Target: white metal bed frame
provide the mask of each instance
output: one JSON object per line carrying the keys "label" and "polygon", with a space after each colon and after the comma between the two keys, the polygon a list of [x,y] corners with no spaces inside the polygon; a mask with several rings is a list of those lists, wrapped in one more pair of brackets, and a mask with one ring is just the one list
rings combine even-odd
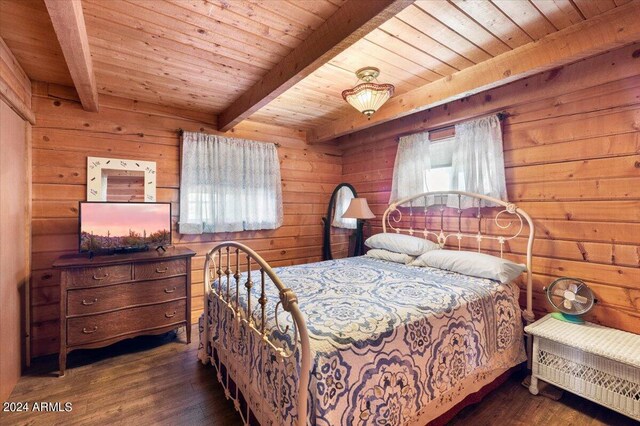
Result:
{"label": "white metal bed frame", "polygon": [[[231,313],[237,324],[247,327],[267,348],[275,353],[277,361],[296,360],[295,353],[299,352],[298,393],[296,398],[297,426],[307,425],[308,411],[309,383],[311,371],[310,344],[308,331],[295,293],[284,285],[266,261],[252,249],[240,243],[231,241],[219,244],[207,253],[204,268],[204,305],[206,310],[210,300],[218,299]],[[439,191],[422,193],[402,199],[391,204],[383,214],[382,227],[385,233],[388,227],[392,232],[434,237],[442,248],[450,238],[457,241],[459,251],[463,248],[461,243],[464,238],[476,240],[480,252],[483,240],[493,240],[499,242],[501,258],[505,243],[523,234],[525,221],[529,228],[526,259],[526,307],[522,315],[527,325],[534,321],[532,306],[532,252],[535,230],[533,222],[529,215],[514,204],[483,195],[459,191]],[[215,367],[218,379],[224,388],[227,399],[232,399],[246,426],[250,422],[250,411],[262,425],[283,423],[280,414],[272,410],[265,410],[266,404],[261,403],[261,397],[251,390],[249,375],[243,369],[243,365],[233,366],[224,363],[234,363],[234,358],[222,356],[227,349],[222,341],[211,341],[205,314],[204,338],[205,354],[208,344],[212,343],[211,354],[202,363],[211,362]],[[293,350],[287,349],[272,339],[266,326],[267,318],[266,306],[268,302],[265,290],[265,276],[269,277],[278,290],[280,299],[275,306],[275,325],[281,333],[292,333]],[[477,214],[464,220],[478,220],[478,230],[474,233],[463,231],[463,212],[469,209],[461,208],[463,197],[470,197],[476,204]],[[482,207],[502,207],[493,217],[493,223],[505,234],[501,235],[491,235],[482,232]],[[457,229],[452,231],[445,229],[445,204],[451,205],[457,198]],[[260,276],[260,296],[257,300],[257,307],[252,311],[251,290],[255,284],[252,278],[252,273]],[[435,231],[426,228],[429,214],[435,207],[440,214],[440,228]],[[280,307],[291,315],[294,327],[282,329],[278,321],[278,311]],[[242,284],[246,291],[247,305],[244,309],[238,301]],[[246,265],[246,281],[241,283],[241,265]],[[527,351],[530,364],[531,338],[527,338]],[[419,228],[417,218],[422,214],[424,221],[423,227]],[[241,392],[246,404],[245,410],[241,409],[240,396]],[[516,232],[508,232],[515,222]],[[230,384],[231,378],[236,383],[232,390]],[[213,357],[214,347],[218,355],[217,360]],[[230,378],[230,371],[238,374]],[[409,227],[404,227],[403,217]],[[241,262],[241,257],[245,257],[247,262]],[[223,364],[227,372],[223,376]]]}

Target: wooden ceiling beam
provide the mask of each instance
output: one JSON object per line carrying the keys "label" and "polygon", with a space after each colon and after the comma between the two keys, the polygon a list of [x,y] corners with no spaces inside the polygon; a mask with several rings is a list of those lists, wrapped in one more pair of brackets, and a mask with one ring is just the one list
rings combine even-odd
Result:
{"label": "wooden ceiling beam", "polygon": [[640,26],[637,22],[637,18],[640,14],[640,0],[635,0],[630,3],[584,21],[547,36],[534,43],[530,43],[455,73],[450,76],[425,85],[391,99],[376,112],[369,120],[355,110],[349,112],[346,117],[308,132],[309,143],[325,142],[329,140],[456,100],[536,74],[546,71],[635,42],[640,41]]}
{"label": "wooden ceiling beam", "polygon": [[98,112],[98,92],[90,51],[81,0],[44,0],[67,65],[75,87],[77,91],[83,107],[87,111]]}
{"label": "wooden ceiling beam", "polygon": [[239,97],[225,110],[219,116],[219,130],[226,131],[251,115],[320,67],[402,10],[414,2],[414,0],[367,0],[366,5],[361,0],[349,0],[263,77]]}

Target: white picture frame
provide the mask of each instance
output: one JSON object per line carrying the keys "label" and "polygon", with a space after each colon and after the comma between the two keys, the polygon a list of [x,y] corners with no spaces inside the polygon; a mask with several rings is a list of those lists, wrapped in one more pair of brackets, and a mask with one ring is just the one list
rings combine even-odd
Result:
{"label": "white picture frame", "polygon": [[97,157],[87,157],[87,201],[106,201],[106,179],[103,179],[103,170],[130,171],[137,172],[144,172],[144,202],[156,202],[156,161],[141,161],[137,160]]}

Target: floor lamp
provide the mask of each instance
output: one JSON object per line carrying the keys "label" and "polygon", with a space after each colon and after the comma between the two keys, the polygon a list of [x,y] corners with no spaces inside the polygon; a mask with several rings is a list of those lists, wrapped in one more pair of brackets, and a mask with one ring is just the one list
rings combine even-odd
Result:
{"label": "floor lamp", "polygon": [[359,256],[364,255],[364,245],[363,226],[365,220],[375,218],[375,216],[369,207],[366,198],[353,198],[350,202],[349,206],[342,216],[344,218],[348,218],[357,219],[356,237],[355,241],[354,256]]}

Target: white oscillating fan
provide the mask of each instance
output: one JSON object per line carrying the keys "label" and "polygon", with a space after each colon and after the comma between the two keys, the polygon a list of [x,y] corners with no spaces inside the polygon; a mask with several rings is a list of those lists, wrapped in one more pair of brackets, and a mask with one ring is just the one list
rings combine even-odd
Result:
{"label": "white oscillating fan", "polygon": [[548,300],[552,306],[560,312],[555,312],[551,314],[554,318],[564,321],[575,323],[585,323],[580,316],[588,312],[597,301],[592,292],[584,282],[576,278],[562,277],[552,282],[548,287],[544,288]]}

